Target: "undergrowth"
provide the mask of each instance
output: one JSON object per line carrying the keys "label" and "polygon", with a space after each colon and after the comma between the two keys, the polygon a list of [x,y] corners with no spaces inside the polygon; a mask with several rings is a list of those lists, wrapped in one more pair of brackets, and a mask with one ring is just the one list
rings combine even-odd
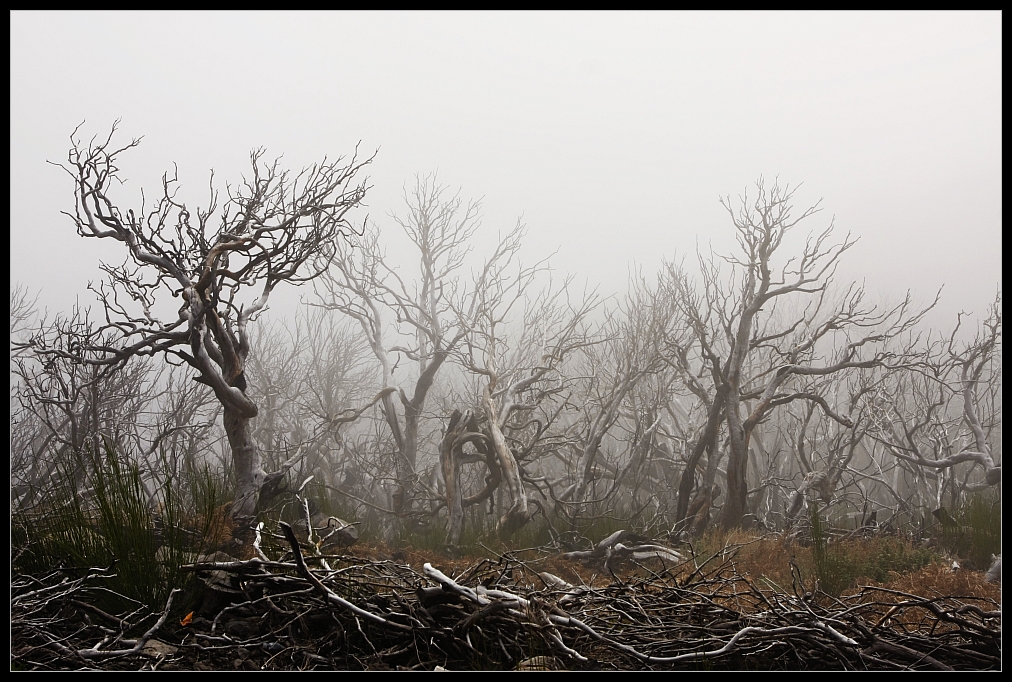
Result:
{"label": "undergrowth", "polygon": [[[193,574],[181,571],[179,567],[221,547],[231,536],[227,522],[227,481],[223,473],[187,464],[145,477],[133,461],[107,446],[102,454],[82,453],[57,475],[49,488],[34,491],[12,513],[12,571],[36,576],[58,568],[70,571],[115,564],[115,576],[109,580],[109,593],[97,605],[119,613],[143,604],[153,610],[160,609],[172,587],[194,587]],[[947,564],[940,553],[902,536],[877,535],[835,541],[828,521],[813,504],[810,542],[737,530],[710,529],[690,548],[697,561],[730,552],[739,571],[782,591],[820,589],[834,597],[862,583],[886,583],[934,564]],[[503,540],[497,533],[495,516],[476,506],[466,510],[462,539],[457,547],[447,548],[444,523],[439,515],[413,525],[399,521],[392,537],[383,526],[360,523],[354,505],[341,503],[321,488],[307,486],[298,493],[311,499],[314,510],[358,525],[363,543],[380,543],[392,550],[407,548],[435,559],[453,556],[489,558],[537,547],[541,557],[564,551],[585,550],[619,529],[638,530],[623,520],[606,516],[574,521],[538,513],[514,535]],[[973,496],[951,515],[955,523],[941,530],[943,549],[969,558],[975,569],[987,568],[991,554],[1001,552],[1000,497],[992,491]],[[259,515],[270,532],[280,519],[294,524],[304,518],[299,496],[289,495]],[[269,532],[264,537],[264,550],[273,555],[285,552],[284,542]],[[192,601],[180,600],[180,608],[192,607]]]}
{"label": "undergrowth", "polygon": [[791,540],[788,536],[765,536],[742,530],[725,531],[719,528],[711,529],[692,547],[700,560],[733,549],[733,560],[738,570],[779,590],[813,591],[816,585],[825,593],[836,596],[861,584],[890,582],[900,575],[917,571],[933,563],[944,563],[942,554],[917,544],[911,539],[899,536],[880,535],[840,540],[832,540],[827,522],[820,517],[817,510],[812,511],[812,541]]}
{"label": "undergrowth", "polygon": [[928,548],[915,546],[911,540],[898,537],[884,536],[866,539],[854,539],[831,543],[817,505],[812,505],[811,515],[812,535],[812,553],[816,573],[823,591],[833,596],[838,596],[846,589],[856,587],[859,581],[888,582],[893,576],[918,570],[941,558]]}
{"label": "undergrowth", "polygon": [[991,564],[991,556],[1001,554],[1001,498],[999,490],[992,487],[985,491],[974,493],[948,517],[942,517],[951,522],[941,522],[941,533],[943,546],[952,554],[967,562],[967,566],[979,570],[986,570]]}
{"label": "undergrowth", "polygon": [[207,540],[220,535],[221,514],[216,512],[224,498],[221,481],[206,468],[184,467],[181,475],[171,475],[165,467],[160,480],[145,479],[136,463],[119,455],[107,444],[103,453],[79,452],[69,465],[59,469],[48,488],[32,490],[11,513],[12,573],[40,575],[59,569],[74,577],[93,567],[114,567],[104,590],[99,591],[96,606],[115,613],[136,609],[138,605],[161,610],[172,588],[190,588],[193,574],[180,571],[180,567],[208,549]]}

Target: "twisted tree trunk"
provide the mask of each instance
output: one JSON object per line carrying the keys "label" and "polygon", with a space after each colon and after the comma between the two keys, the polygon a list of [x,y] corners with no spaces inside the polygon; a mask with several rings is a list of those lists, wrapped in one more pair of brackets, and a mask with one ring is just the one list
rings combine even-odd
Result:
{"label": "twisted tree trunk", "polygon": [[235,497],[231,513],[232,518],[238,525],[247,524],[254,519],[260,491],[264,478],[259,450],[254,445],[250,418],[244,417],[240,411],[226,404],[223,413],[223,423],[232,453],[236,479]]}

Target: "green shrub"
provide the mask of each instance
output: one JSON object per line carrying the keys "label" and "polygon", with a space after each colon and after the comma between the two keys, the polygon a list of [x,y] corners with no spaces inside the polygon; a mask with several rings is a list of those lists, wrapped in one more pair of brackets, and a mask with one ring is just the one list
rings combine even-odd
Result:
{"label": "green shrub", "polygon": [[893,537],[880,537],[864,540],[860,539],[835,543],[829,542],[826,524],[819,515],[817,507],[813,505],[811,516],[813,546],[812,551],[816,573],[823,591],[833,596],[839,596],[843,590],[856,586],[858,581],[870,580],[876,582],[886,582],[895,574],[904,574],[919,570],[939,558],[928,549],[912,546],[909,540]]}
{"label": "green shrub", "polygon": [[932,563],[937,557],[928,549],[911,547],[902,540],[890,538],[884,538],[875,543],[874,550],[863,562],[859,574],[877,582],[886,582],[889,578],[891,573],[907,573],[918,570]]}
{"label": "green shrub", "polygon": [[954,523],[942,524],[943,545],[951,552],[964,561],[968,561],[971,567],[977,570],[987,570],[991,563],[991,555],[1001,554],[1001,499],[999,491],[995,488],[970,495],[962,505],[954,511],[951,518]]}
{"label": "green shrub", "polygon": [[813,503],[811,507],[812,549],[816,571],[821,590],[833,596],[839,596],[844,589],[852,586],[858,573],[856,565],[853,560],[829,544],[827,532],[819,513],[818,506]]}

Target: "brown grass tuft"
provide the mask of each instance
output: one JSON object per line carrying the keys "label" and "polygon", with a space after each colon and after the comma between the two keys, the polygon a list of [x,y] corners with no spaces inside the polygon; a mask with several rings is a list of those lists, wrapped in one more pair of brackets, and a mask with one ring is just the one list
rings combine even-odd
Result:
{"label": "brown grass tuft", "polygon": [[894,574],[891,580],[877,585],[900,591],[923,596],[943,596],[988,598],[1000,602],[1001,598],[1001,586],[985,582],[985,572],[959,569],[955,572],[942,563],[935,563],[913,572],[905,574]]}

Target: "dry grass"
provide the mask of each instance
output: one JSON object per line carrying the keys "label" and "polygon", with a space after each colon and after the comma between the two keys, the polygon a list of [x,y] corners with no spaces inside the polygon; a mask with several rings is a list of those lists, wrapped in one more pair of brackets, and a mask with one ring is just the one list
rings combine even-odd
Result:
{"label": "dry grass", "polygon": [[[859,585],[873,585],[924,596],[970,596],[1000,600],[1000,587],[984,582],[984,572],[960,569],[954,572],[950,569],[951,560],[940,554],[934,553],[906,539],[893,536],[851,539],[831,544],[827,550],[837,563],[845,565],[849,584],[841,593],[853,593]],[[731,553],[738,572],[754,580],[767,581],[789,592],[793,586],[792,560],[799,570],[804,589],[809,591],[814,588],[818,573],[813,548],[780,536],[765,536],[738,530],[728,532],[715,529],[708,532],[695,547],[697,561],[717,555],[714,560],[719,561],[723,553]]]}
{"label": "dry grass", "polygon": [[[766,589],[785,592],[793,591],[792,561],[801,574],[800,590],[814,590],[818,574],[812,547],[780,536],[764,535],[748,531],[712,529],[691,547],[696,559],[678,568],[652,561],[641,566],[626,564],[616,567],[614,575],[601,567],[533,551],[517,552],[510,555],[525,566],[524,576],[516,575],[514,579],[538,583],[537,573],[547,571],[573,584],[604,587],[618,579],[624,581],[649,580],[652,574],[667,570],[684,580],[699,566],[706,564],[704,570],[715,568],[727,559],[733,563],[736,571]],[[870,585],[927,597],[942,596],[959,596],[1000,599],[1000,587],[984,582],[984,572],[967,570],[951,571],[949,558],[933,553],[903,538],[883,536],[847,540],[829,545],[838,562],[849,564],[849,586],[841,591],[842,595],[853,594],[859,586]],[[349,555],[375,561],[391,561],[409,566],[420,573],[425,562],[431,563],[450,575],[459,575],[483,558],[496,561],[486,553],[456,557],[407,546],[396,550],[378,542],[361,542],[344,551]],[[679,551],[689,554],[687,546]]]}
{"label": "dry grass", "polygon": [[987,598],[1001,602],[1001,585],[984,582],[985,573],[980,571],[964,570],[953,571],[943,563],[935,563],[916,571],[905,574],[894,574],[891,579],[883,583],[870,583],[894,590],[922,596],[945,596]]}
{"label": "dry grass", "polygon": [[181,525],[185,529],[193,534],[201,540],[200,544],[202,551],[209,553],[220,550],[236,553],[237,551],[243,555],[236,558],[245,559],[252,558],[253,552],[252,546],[237,548],[233,542],[233,537],[236,526],[230,515],[232,503],[228,502],[216,507],[208,513],[197,513],[192,518],[184,519]]}

